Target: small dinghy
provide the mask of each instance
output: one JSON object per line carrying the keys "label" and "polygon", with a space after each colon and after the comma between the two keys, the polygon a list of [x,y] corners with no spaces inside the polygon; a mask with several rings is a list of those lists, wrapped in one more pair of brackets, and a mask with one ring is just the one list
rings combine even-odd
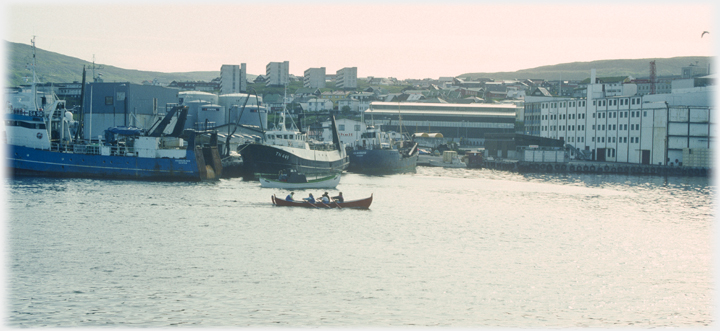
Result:
{"label": "small dinghy", "polygon": [[276,179],[272,179],[267,176],[259,176],[260,186],[266,188],[297,189],[331,188],[335,188],[339,183],[341,177],[340,173],[333,174],[328,176],[308,180],[304,174],[296,172],[295,170],[291,170],[281,173]]}

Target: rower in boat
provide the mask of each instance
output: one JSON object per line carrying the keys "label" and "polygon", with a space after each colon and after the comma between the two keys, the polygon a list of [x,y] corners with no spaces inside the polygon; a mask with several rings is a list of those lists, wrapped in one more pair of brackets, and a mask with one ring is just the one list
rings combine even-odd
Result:
{"label": "rower in boat", "polygon": [[334,202],[342,203],[344,202],[344,198],[342,194],[342,192],[339,192],[338,196],[331,197]]}

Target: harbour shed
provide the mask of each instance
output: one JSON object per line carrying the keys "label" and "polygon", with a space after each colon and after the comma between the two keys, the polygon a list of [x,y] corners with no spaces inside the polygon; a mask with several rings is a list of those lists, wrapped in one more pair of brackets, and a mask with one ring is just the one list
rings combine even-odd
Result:
{"label": "harbour shed", "polygon": [[84,123],[83,128],[83,134],[85,138],[96,138],[109,128],[117,126],[136,126],[148,130],[156,120],[158,115],[166,113],[166,105],[178,103],[178,89],[151,85],[140,85],[127,82],[93,82],[87,84],[84,95],[82,115]]}
{"label": "harbour shed", "polygon": [[485,145],[486,155],[501,158],[519,159],[518,147],[525,148],[532,146],[536,146],[542,148],[564,149],[565,142],[561,139],[556,139],[513,133],[508,134],[502,133],[491,133],[485,135]]}
{"label": "harbour shed", "polygon": [[460,104],[438,103],[414,103],[372,102],[369,109],[364,112],[364,121],[369,124],[381,124],[385,130],[391,130],[400,131],[400,124],[402,124],[402,131],[412,134],[419,132],[431,132],[440,133],[446,138],[457,138],[481,140],[489,133],[514,133],[516,117],[517,106],[512,104]]}

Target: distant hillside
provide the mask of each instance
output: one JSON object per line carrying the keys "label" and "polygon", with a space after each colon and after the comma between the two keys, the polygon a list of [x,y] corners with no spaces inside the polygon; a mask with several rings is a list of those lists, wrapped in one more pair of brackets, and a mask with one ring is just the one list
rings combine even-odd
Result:
{"label": "distant hillside", "polygon": [[[82,80],[82,69],[84,64],[89,69],[93,64],[90,62],[37,48],[36,53],[37,70],[38,80],[43,83],[50,82],[54,83],[80,81]],[[177,73],[167,73],[124,69],[105,64],[95,64],[103,68],[95,72],[101,72],[105,82],[128,82],[140,84],[144,81],[151,81],[156,78],[162,83],[167,84],[173,81],[209,81],[219,77],[220,71],[212,71]],[[23,77],[31,77],[32,73],[26,68],[27,64],[32,62],[32,53],[31,46],[23,44],[5,41],[7,54],[5,54],[6,58],[7,71],[6,86],[16,86],[27,83]],[[88,81],[92,79],[89,70],[87,76]]]}
{"label": "distant hillside", "polygon": [[[561,78],[565,80],[581,80],[589,78],[591,69],[596,69],[598,77],[632,76],[636,78],[649,77],[649,61],[656,60],[657,76],[675,76],[680,75],[682,67],[694,64],[704,67],[711,61],[712,57],[676,57],[663,59],[619,60],[607,60],[587,62],[578,62],[545,66],[513,72],[479,73],[467,73],[457,77],[464,78],[491,78],[496,80],[509,79],[521,79],[528,78],[533,79],[556,80]],[[93,63],[37,48],[37,74],[40,82],[64,83],[82,80],[82,68],[84,64],[88,69]],[[183,73],[167,73],[124,69],[105,64],[100,64],[103,79],[107,82],[128,82],[140,84],[144,81],[151,81],[157,78],[161,84],[167,84],[173,81],[210,81],[220,76],[220,71],[187,72]],[[25,66],[32,61],[31,46],[23,44],[5,41],[7,50],[6,59],[7,69],[6,86],[18,86],[26,83],[24,77],[28,77],[32,74]],[[253,80],[257,75],[248,75],[248,80]],[[88,70],[87,80],[91,80],[91,74]]]}
{"label": "distant hillside", "polygon": [[525,79],[566,80],[583,80],[589,78],[591,69],[596,69],[597,77],[631,76],[635,78],[646,78],[650,76],[650,62],[654,60],[656,64],[656,73],[657,77],[666,76],[680,76],[682,67],[694,64],[705,68],[713,57],[690,56],[685,57],[627,60],[604,60],[588,62],[577,62],[545,66],[513,72],[479,73],[468,73],[457,76],[461,78],[491,78],[497,80]]}

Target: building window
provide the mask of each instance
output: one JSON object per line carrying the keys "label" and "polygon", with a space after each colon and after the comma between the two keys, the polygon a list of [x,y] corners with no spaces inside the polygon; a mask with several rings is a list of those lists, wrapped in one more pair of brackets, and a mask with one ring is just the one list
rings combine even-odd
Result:
{"label": "building window", "polygon": [[113,103],[113,97],[111,96],[106,96],[105,99],[105,105],[112,105]]}
{"label": "building window", "polygon": [[643,116],[643,117],[647,117],[647,111],[642,112],[644,113]]}
{"label": "building window", "polygon": [[339,124],[338,126],[338,130],[341,131],[345,131],[345,125],[343,124]]}

